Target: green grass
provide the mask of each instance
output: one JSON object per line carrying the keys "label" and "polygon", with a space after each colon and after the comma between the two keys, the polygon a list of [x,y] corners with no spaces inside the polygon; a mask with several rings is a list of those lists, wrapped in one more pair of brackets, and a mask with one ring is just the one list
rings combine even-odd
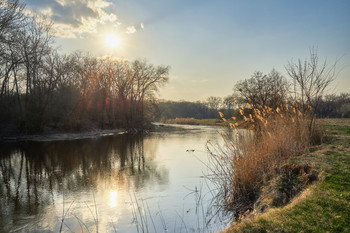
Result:
{"label": "green grass", "polygon": [[337,135],[345,135],[350,134],[350,127],[346,126],[340,126],[329,125],[325,126],[325,129],[331,133]]}
{"label": "green grass", "polygon": [[308,161],[318,167],[321,173],[321,179],[298,196],[288,205],[280,208],[269,209],[266,213],[259,214],[255,216],[250,215],[238,223],[232,226],[227,232],[350,232],[350,148],[349,144],[344,144],[344,140],[348,140],[350,136],[350,126],[326,126],[337,140],[333,140],[330,144],[323,145],[317,148],[311,154],[298,157],[296,159]]}

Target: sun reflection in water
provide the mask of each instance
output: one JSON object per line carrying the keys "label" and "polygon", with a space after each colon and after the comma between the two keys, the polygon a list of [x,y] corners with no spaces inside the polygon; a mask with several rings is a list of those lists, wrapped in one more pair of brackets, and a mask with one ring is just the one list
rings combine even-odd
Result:
{"label": "sun reflection in water", "polygon": [[111,190],[110,193],[110,204],[109,202],[110,207],[114,207],[117,206],[117,191],[115,190]]}

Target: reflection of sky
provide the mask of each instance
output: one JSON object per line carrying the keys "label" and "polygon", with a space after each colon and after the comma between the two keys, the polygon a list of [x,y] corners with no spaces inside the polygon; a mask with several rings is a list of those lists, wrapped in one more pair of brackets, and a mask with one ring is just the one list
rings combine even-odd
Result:
{"label": "reflection of sky", "polygon": [[[140,220],[139,214],[148,216],[147,221],[151,222],[150,215],[160,233],[165,224],[168,229],[181,228],[181,217],[188,227],[198,227],[195,195],[191,190],[200,189],[207,194],[207,186],[203,183],[202,174],[206,170],[201,161],[205,163],[207,153],[205,149],[206,140],[219,137],[215,127],[197,127],[189,133],[178,131],[171,133],[154,133],[145,136],[143,141],[140,137],[136,140],[127,135],[123,135],[95,140],[79,140],[75,142],[58,142],[37,144],[32,148],[24,149],[23,157],[21,153],[15,153],[10,157],[5,157],[0,161],[3,165],[8,165],[10,158],[14,176],[10,179],[16,187],[18,177],[22,176],[18,201],[20,209],[14,211],[11,206],[3,207],[11,209],[7,215],[2,215],[4,221],[14,221],[14,225],[2,225],[6,231],[22,228],[30,231],[30,229],[59,231],[63,214],[64,220],[63,230],[69,232],[68,227],[75,232],[87,227],[91,232],[95,231],[97,221],[100,232],[114,232],[114,228],[120,232],[136,232],[135,219]],[[0,197],[2,203],[10,203],[5,199],[16,200],[14,191],[8,198],[5,186],[1,182]],[[27,181],[28,176],[30,193],[36,192],[39,196],[38,203],[34,201],[34,196],[26,196]],[[23,166],[28,168],[28,175],[24,170],[20,176],[21,159],[24,158]],[[2,166],[0,176],[6,176],[6,166]],[[29,205],[30,209],[37,208],[37,212],[27,213],[26,209]],[[122,153],[125,157],[124,166],[121,166]],[[143,158],[137,155],[144,152],[144,163],[140,162]],[[195,151],[190,153],[186,152],[189,148]],[[132,163],[131,154],[135,155]]]}
{"label": "reflection of sky", "polygon": [[[248,78],[257,69],[267,74],[274,67],[285,75],[284,66],[292,59],[307,59],[310,46],[318,46],[320,58],[327,58],[330,62],[342,57],[338,67],[343,70],[334,84],[336,91],[348,91],[350,86],[350,29],[350,1],[306,1],[302,0],[290,1],[269,0],[265,1],[243,0],[224,0],[220,1],[198,0],[137,0],[133,1],[101,0],[86,1],[52,0],[25,0],[28,7],[50,15],[56,24],[57,45],[61,46],[61,51],[70,52],[77,49],[101,55],[111,55],[128,59],[145,58],[155,64],[171,65],[171,80],[168,86],[162,90],[161,97],[168,99],[202,100],[211,95],[222,96],[230,94],[234,83],[241,79]],[[121,36],[123,47],[112,51],[104,45],[104,34],[114,32]]]}

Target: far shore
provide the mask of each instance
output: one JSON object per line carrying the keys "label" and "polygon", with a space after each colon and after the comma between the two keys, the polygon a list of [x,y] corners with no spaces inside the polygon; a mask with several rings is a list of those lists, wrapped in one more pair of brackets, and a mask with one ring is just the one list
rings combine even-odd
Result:
{"label": "far shore", "polygon": [[27,141],[38,142],[58,141],[71,140],[76,140],[92,138],[97,138],[107,136],[119,135],[128,133],[135,134],[142,132],[156,131],[159,132],[177,130],[184,130],[187,128],[183,128],[179,125],[175,125],[160,123],[153,123],[154,127],[150,130],[142,130],[133,128],[128,130],[120,128],[114,129],[96,129],[88,131],[78,132],[60,132],[48,133],[36,134],[20,135],[0,136],[0,143],[23,142]]}
{"label": "far shore", "polygon": [[[0,143],[14,142],[33,141],[39,142],[52,141],[75,140],[93,138],[131,133],[134,134],[141,132],[140,130],[134,129],[128,130],[119,128],[117,129],[96,129],[88,131],[80,132],[64,132],[46,133],[40,134],[22,135],[0,136]],[[160,123],[153,123],[154,128],[150,131],[157,131],[164,132],[162,131],[181,130],[185,130],[186,128],[179,127],[182,125],[190,125],[213,126],[227,126],[227,122],[223,122],[222,120],[214,119],[206,119],[184,118],[178,118],[176,119],[170,119]],[[327,118],[322,119],[318,119],[318,122],[323,125],[334,125],[343,124],[350,125],[350,118],[335,119]],[[143,131],[148,133],[148,130]]]}
{"label": "far shore", "polygon": [[49,141],[53,141],[74,140],[92,138],[94,138],[106,136],[117,135],[127,133],[127,131],[123,129],[107,129],[103,130],[96,130],[84,132],[72,133],[67,133],[61,132],[63,133],[39,134],[26,135],[8,136],[4,136],[0,138],[0,142],[12,142],[33,141],[40,142]]}

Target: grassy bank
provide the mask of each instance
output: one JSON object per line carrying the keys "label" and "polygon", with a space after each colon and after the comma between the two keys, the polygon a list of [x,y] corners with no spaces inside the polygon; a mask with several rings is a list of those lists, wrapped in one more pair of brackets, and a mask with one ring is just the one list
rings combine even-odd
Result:
{"label": "grassy bank", "polygon": [[[322,145],[312,148],[312,152],[292,158],[283,166],[296,167],[305,166],[311,169],[313,174],[317,174],[318,181],[306,187],[302,185],[302,181],[303,173],[296,174],[294,181],[294,187],[301,187],[300,193],[291,200],[285,203],[280,203],[273,205],[273,193],[280,193],[283,188],[280,184],[281,176],[277,173],[275,178],[264,189],[269,191],[262,192],[258,202],[253,210],[245,215],[241,220],[225,231],[228,232],[350,232],[350,154],[350,119],[328,119],[319,121],[326,124],[325,127],[327,133],[326,140]],[[288,176],[290,181],[292,176]],[[291,169],[289,173],[293,173]]]}

